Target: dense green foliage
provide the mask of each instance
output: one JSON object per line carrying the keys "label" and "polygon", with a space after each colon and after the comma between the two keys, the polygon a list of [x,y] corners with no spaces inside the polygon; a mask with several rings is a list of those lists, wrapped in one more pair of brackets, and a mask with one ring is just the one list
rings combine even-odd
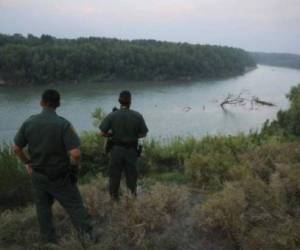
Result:
{"label": "dense green foliage", "polygon": [[297,86],[292,88],[290,92],[287,96],[290,102],[290,106],[288,110],[282,111],[282,110],[277,113],[277,119],[271,122],[267,121],[264,126],[262,133],[272,135],[282,135],[286,137],[300,137],[300,85]]}
{"label": "dense green foliage", "polygon": [[166,80],[170,79],[187,80],[194,78],[200,78],[221,77],[241,74],[249,67],[255,66],[254,61],[244,50],[234,48],[204,45],[193,45],[185,43],[174,43],[149,40],[136,40],[130,41],[114,39],[100,38],[58,39],[44,34],[40,38],[30,35],[26,37],[16,34],[11,36],[0,34],[0,80],[9,83],[35,83],[39,84],[63,81],[76,82],[82,80],[100,81],[115,80]]}
{"label": "dense green foliage", "polygon": [[256,63],[269,65],[274,66],[278,66],[291,68],[300,69],[300,55],[283,53],[272,53],[254,52],[249,52],[250,56],[256,61]]}
{"label": "dense green foliage", "polygon": [[31,192],[31,184],[30,179],[24,167],[19,162],[16,157],[11,151],[8,145],[0,146],[0,208],[7,207],[23,205],[32,199]]}

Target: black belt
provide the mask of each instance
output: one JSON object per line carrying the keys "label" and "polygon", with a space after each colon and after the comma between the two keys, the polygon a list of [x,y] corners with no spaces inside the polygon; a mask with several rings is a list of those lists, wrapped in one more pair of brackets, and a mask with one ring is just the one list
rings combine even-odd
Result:
{"label": "black belt", "polygon": [[132,148],[137,149],[138,143],[139,142],[127,142],[113,141],[113,145],[116,146],[118,146],[126,148]]}
{"label": "black belt", "polygon": [[54,169],[49,169],[41,167],[42,168],[33,168],[34,172],[41,174],[45,176],[50,180],[52,181],[56,181],[56,180],[64,178],[68,175],[70,174],[70,169],[67,168],[62,170],[61,168],[59,171],[55,171]]}

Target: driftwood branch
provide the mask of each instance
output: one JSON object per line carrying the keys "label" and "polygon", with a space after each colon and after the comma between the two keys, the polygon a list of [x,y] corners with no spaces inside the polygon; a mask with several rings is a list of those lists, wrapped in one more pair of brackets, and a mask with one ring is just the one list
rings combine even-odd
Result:
{"label": "driftwood branch", "polygon": [[261,100],[257,97],[253,97],[253,101],[258,104],[266,106],[277,106],[273,103]]}
{"label": "driftwood branch", "polygon": [[220,103],[221,108],[224,110],[225,110],[225,105],[234,105],[243,106],[249,103],[251,104],[251,108],[253,108],[255,104],[256,105],[273,106],[277,106],[273,103],[262,100],[255,96],[254,96],[251,98],[247,98],[245,91],[243,91],[238,94],[239,95],[229,94],[228,94],[226,98]]}
{"label": "driftwood branch", "polygon": [[228,94],[226,98],[220,103],[220,107],[221,105],[222,109],[225,109],[225,105],[240,105],[242,106],[246,104],[247,100],[244,96],[243,98],[244,92],[240,92],[238,95]]}

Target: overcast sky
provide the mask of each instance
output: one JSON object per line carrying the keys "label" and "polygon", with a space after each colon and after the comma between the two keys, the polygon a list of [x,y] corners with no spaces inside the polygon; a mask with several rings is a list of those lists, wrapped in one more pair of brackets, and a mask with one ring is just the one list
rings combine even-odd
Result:
{"label": "overcast sky", "polygon": [[26,34],[30,33],[35,35],[48,34],[58,37],[64,37],[73,38],[87,36],[113,37],[125,39],[152,39],[207,44],[225,45],[239,47],[252,51],[281,52],[288,52],[300,54],[300,0],[172,0],[0,0],[0,32],[9,34],[18,33]]}

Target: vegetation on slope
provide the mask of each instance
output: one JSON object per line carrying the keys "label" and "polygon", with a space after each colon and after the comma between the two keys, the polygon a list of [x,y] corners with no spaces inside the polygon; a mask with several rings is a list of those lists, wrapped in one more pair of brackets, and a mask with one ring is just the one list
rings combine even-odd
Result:
{"label": "vegetation on slope", "polygon": [[[157,175],[149,174],[139,180],[138,199],[132,199],[123,186],[123,195],[120,204],[111,204],[107,189],[107,178],[100,177],[94,178],[88,183],[81,186],[83,196],[94,221],[95,228],[101,235],[99,243],[95,245],[87,241],[84,246],[79,242],[67,216],[62,208],[56,203],[54,209],[55,221],[60,239],[60,245],[53,249],[184,249],[197,249],[201,246],[206,249],[297,249],[300,245],[299,237],[300,199],[299,195],[300,161],[300,142],[289,142],[270,142],[239,154],[240,163],[233,161],[232,165],[221,166],[219,161],[210,160],[206,161],[193,159],[185,168],[188,174],[181,173],[184,177],[184,182],[178,182],[178,170]],[[16,210],[4,210],[0,216],[0,247],[7,249],[41,249],[43,245],[39,242],[37,221],[34,209],[31,206]],[[219,154],[218,158],[227,161],[227,153]],[[177,174],[169,178],[172,172]],[[169,177],[165,178],[167,173]]]}
{"label": "vegetation on slope", "polygon": [[8,146],[9,145],[0,146],[0,204],[0,208],[6,208],[23,205],[27,204],[31,199],[31,183],[26,171],[24,167],[19,162]]}
{"label": "vegetation on slope", "polygon": [[47,35],[37,37],[30,35],[26,37],[16,34],[11,36],[0,34],[0,79],[5,83],[32,83],[39,84],[63,81],[74,82],[82,80],[100,81],[123,80],[189,80],[196,77],[201,78],[222,77],[244,73],[246,68],[255,66],[253,59],[243,50],[234,48],[204,45],[193,45],[185,43],[175,43],[150,40],[135,40],[131,41],[123,40],[92,37],[88,38],[68,39],[60,39]]}

